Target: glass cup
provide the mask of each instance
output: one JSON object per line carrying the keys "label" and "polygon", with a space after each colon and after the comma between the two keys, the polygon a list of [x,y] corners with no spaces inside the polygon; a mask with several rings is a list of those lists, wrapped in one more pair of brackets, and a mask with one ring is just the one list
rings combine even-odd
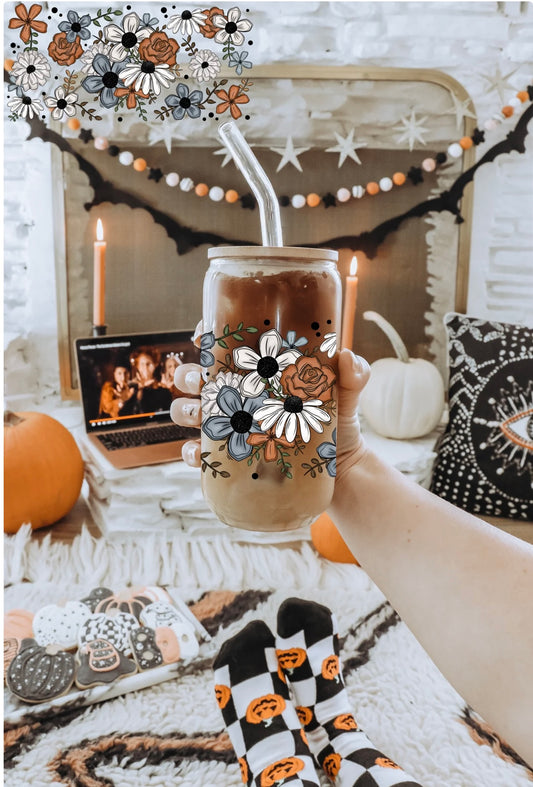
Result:
{"label": "glass cup", "polygon": [[340,329],[342,289],[336,262],[339,254],[331,250],[283,247],[222,247],[208,249],[210,265],[204,280],[201,361],[203,369],[201,446],[202,488],[207,502],[221,521],[237,528],[260,531],[285,531],[311,524],[327,507],[333,494],[336,464],[336,411],[337,333]]}

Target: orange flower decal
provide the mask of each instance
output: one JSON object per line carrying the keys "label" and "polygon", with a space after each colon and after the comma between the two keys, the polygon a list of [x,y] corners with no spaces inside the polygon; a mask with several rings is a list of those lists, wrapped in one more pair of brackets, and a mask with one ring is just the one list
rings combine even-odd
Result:
{"label": "orange flower decal", "polygon": [[261,787],[273,787],[278,783],[294,775],[305,768],[303,761],[296,757],[289,757],[282,760],[276,761],[263,770],[261,774],[260,783]]}
{"label": "orange flower decal", "polygon": [[127,96],[126,105],[128,109],[134,109],[137,103],[137,98],[146,99],[150,97],[141,91],[136,91],[133,83],[127,88],[117,88],[115,91],[115,95],[120,98]]}
{"label": "orange flower decal", "polygon": [[379,757],[375,760],[375,764],[385,768],[400,769],[400,766],[395,763],[387,757]]}
{"label": "orange flower decal", "polygon": [[206,16],[205,22],[203,26],[200,26],[200,33],[205,37],[210,39],[214,37],[220,28],[214,25],[213,21],[213,17],[217,15],[224,16],[224,11],[217,7],[213,7],[210,9],[204,9],[203,12]]}
{"label": "orange flower decal", "polygon": [[306,659],[306,651],[301,648],[294,648],[286,650],[276,650],[276,655],[280,666],[284,671],[288,671],[292,675],[293,670],[302,665]]}
{"label": "orange flower decal", "polygon": [[339,663],[339,659],[337,655],[332,655],[323,660],[322,667],[321,673],[324,678],[328,680],[336,680],[338,683],[340,670]]}
{"label": "orange flower decal", "polygon": [[143,60],[151,62],[157,65],[166,63],[171,66],[176,64],[176,54],[180,47],[176,40],[168,37],[166,33],[156,30],[146,39],[139,44],[139,55]]}
{"label": "orange flower decal", "polygon": [[241,778],[243,783],[247,785],[249,776],[248,766],[245,758],[238,758],[238,762],[240,767],[241,773]]}
{"label": "orange flower decal", "polygon": [[297,715],[300,722],[304,727],[310,724],[314,717],[313,712],[310,708],[303,706],[297,706],[296,709]]}
{"label": "orange flower decal", "polygon": [[295,395],[304,400],[309,399],[319,399],[323,402],[330,401],[332,394],[332,387],[335,381],[335,371],[328,365],[323,365],[318,358],[301,355],[296,362],[286,367],[281,376],[281,384],[287,391],[289,395]]}
{"label": "orange flower decal", "polygon": [[10,19],[8,25],[9,29],[16,29],[21,28],[20,37],[25,44],[30,40],[32,30],[39,33],[44,33],[47,29],[47,24],[41,21],[37,21],[36,18],[42,10],[42,6],[38,4],[33,4],[28,11],[23,3],[19,3],[15,8],[16,17]]}
{"label": "orange flower decal", "polygon": [[341,765],[341,755],[337,753],[332,753],[327,755],[322,764],[322,768],[326,774],[330,779],[335,780],[339,772]]}
{"label": "orange flower decal", "polygon": [[273,694],[269,694],[252,700],[247,708],[246,719],[249,723],[257,724],[264,722],[266,726],[270,726],[274,717],[281,714],[285,710],[286,704],[284,699],[281,695]]}
{"label": "orange flower decal", "polygon": [[247,439],[247,443],[253,446],[254,448],[264,446],[264,457],[266,462],[275,461],[278,455],[277,448],[278,445],[284,448],[291,448],[295,443],[290,443],[283,437],[275,437],[275,429],[271,429],[264,433],[258,433],[250,434]]}
{"label": "orange flower decal", "polygon": [[54,36],[48,47],[48,52],[51,58],[61,66],[72,65],[82,55],[84,51],[80,43],[80,37],[76,36],[75,40],[71,43],[67,41],[67,32],[58,32]]}
{"label": "orange flower decal", "polygon": [[229,687],[225,685],[215,685],[215,697],[220,709],[224,709],[229,701],[231,695],[231,691]]}
{"label": "orange flower decal", "polygon": [[231,116],[235,119],[237,119],[243,115],[237,104],[244,104],[249,102],[249,97],[245,94],[240,92],[240,87],[237,85],[231,85],[228,92],[224,89],[216,91],[216,95],[223,101],[216,106],[216,113],[221,114],[230,109]]}
{"label": "orange flower decal", "polygon": [[357,730],[358,726],[352,714],[341,714],[334,719],[333,724],[334,728],[340,730]]}

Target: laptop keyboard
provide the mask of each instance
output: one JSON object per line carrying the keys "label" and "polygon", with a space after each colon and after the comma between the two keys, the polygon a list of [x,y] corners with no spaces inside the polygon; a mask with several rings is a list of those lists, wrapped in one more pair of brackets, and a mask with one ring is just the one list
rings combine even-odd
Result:
{"label": "laptop keyboard", "polygon": [[167,426],[149,427],[142,429],[135,429],[118,432],[96,435],[106,448],[111,451],[126,448],[136,447],[153,444],[157,444],[182,440],[198,438],[200,434],[199,429],[183,427],[172,424]]}

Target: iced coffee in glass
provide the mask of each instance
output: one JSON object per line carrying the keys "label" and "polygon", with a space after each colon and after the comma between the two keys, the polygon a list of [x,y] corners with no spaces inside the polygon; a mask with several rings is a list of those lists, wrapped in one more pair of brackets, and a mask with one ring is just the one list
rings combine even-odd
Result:
{"label": "iced coffee in glass", "polygon": [[308,525],[328,507],[335,483],[337,398],[336,387],[338,333],[341,319],[341,283],[336,264],[338,252],[316,248],[264,247],[214,247],[207,252],[211,264],[204,280],[201,361],[203,369],[201,447],[202,488],[207,501],[220,520],[233,527],[261,531],[289,530]]}

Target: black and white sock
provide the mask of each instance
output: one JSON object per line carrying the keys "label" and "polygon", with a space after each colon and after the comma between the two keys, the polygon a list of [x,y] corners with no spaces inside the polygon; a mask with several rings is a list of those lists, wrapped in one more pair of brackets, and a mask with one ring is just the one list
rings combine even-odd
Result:
{"label": "black and white sock", "polygon": [[285,679],[279,672],[274,636],[264,621],[257,620],[250,623],[236,635],[223,644],[214,662],[215,694],[228,733],[240,765],[243,782],[250,787],[275,787],[282,782],[293,787],[320,787],[314,761],[294,707],[291,703]]}
{"label": "black and white sock", "polygon": [[276,652],[280,669],[285,675],[290,684],[298,716],[307,735],[309,746],[320,766],[337,787],[416,787],[421,787],[397,765],[376,749],[363,731],[359,728],[353,715],[342,675],[339,651],[337,622],[328,608],[317,603],[294,598],[283,601],[278,613],[278,635],[276,639]]}

